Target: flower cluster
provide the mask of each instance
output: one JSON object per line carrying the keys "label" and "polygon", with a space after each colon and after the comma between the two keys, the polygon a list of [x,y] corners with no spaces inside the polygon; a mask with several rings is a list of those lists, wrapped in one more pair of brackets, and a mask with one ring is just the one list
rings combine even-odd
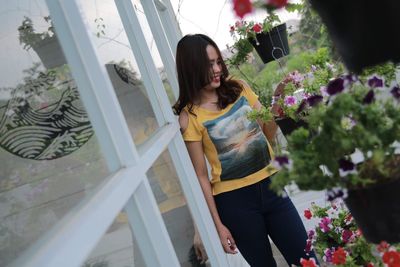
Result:
{"label": "flower cluster", "polygon": [[[365,187],[374,182],[383,182],[400,176],[400,171],[397,167],[400,161],[395,145],[400,139],[400,109],[399,86],[396,81],[386,81],[378,75],[357,78],[353,75],[343,75],[331,80],[326,85],[320,87],[321,95],[305,96],[309,104],[309,99],[323,100],[324,105],[316,105],[311,109],[306,110],[306,116],[308,128],[300,128],[294,131],[288,138],[289,157],[292,163],[292,169],[285,169],[278,174],[271,185],[279,192],[288,182],[295,182],[301,190],[316,190],[340,188],[356,188]],[[302,110],[301,104],[295,113],[299,114]],[[282,104],[288,106],[292,102],[287,102]],[[346,193],[337,191],[342,196]],[[365,161],[369,164],[358,164]],[[286,110],[285,115],[291,113]],[[390,84],[389,88],[384,84]]]}
{"label": "flower cluster", "polygon": [[[329,206],[325,207],[321,207],[313,203],[310,209],[306,209],[303,214],[307,220],[315,220],[318,222],[316,227],[308,231],[308,238],[305,250],[308,254],[313,248],[321,260],[321,265],[360,266],[381,266],[383,263],[390,267],[400,266],[400,250],[394,246],[390,246],[388,243],[384,242],[376,246],[367,242],[362,235],[349,211],[347,210],[342,202],[336,201]],[[316,261],[302,259],[301,263],[303,267],[308,266],[317,266]]]}
{"label": "flower cluster", "polygon": [[244,20],[236,21],[235,24],[230,26],[230,33],[235,42],[232,46],[228,48],[233,55],[228,62],[232,65],[239,65],[247,61],[248,54],[253,51],[253,47],[250,41],[252,39],[257,42],[257,34],[270,31],[273,27],[279,24],[280,20],[278,16],[272,11],[270,11],[263,21],[264,22],[248,21]]}

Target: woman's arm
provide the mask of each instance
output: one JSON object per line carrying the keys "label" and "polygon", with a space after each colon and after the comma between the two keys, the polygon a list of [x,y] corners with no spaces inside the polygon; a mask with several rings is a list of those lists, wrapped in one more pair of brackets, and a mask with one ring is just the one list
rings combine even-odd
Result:
{"label": "woman's arm", "polygon": [[[237,253],[236,248],[235,242],[230,232],[222,223],[220,219],[212,192],[211,184],[208,177],[208,172],[202,144],[202,141],[186,141],[185,143],[190,157],[196,173],[197,177],[201,187],[208,207],[220,238],[221,242],[225,252],[233,254]],[[185,131],[188,125],[188,115],[186,111],[182,111],[179,117],[179,121],[181,128],[182,133]]]}
{"label": "woman's arm", "polygon": [[203,152],[202,144],[200,141],[190,142],[185,142],[196,173],[198,179],[213,220],[219,235],[222,245],[226,253],[236,254],[236,247],[235,242],[230,232],[223,224],[220,219],[216,206],[214,198],[212,194],[212,190],[210,182],[208,177],[208,173],[206,164]]}

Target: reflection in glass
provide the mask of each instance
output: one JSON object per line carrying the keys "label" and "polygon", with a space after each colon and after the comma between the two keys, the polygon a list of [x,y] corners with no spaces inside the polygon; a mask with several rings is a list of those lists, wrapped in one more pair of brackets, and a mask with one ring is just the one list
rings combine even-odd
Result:
{"label": "reflection in glass", "polygon": [[186,204],[186,200],[184,196],[173,164],[169,152],[165,151],[161,155],[147,172],[147,176],[154,195],[156,199],[165,224],[181,265],[182,266],[192,266],[193,255],[191,255],[191,249],[193,244],[194,228],[192,217]]}
{"label": "reflection in glass", "polygon": [[64,217],[66,213],[79,203],[109,174],[97,140],[78,92],[76,84],[72,77],[53,27],[44,1],[35,1],[35,5],[29,5],[30,1],[8,1],[0,7],[0,29],[2,33],[0,60],[0,72],[2,76],[0,83],[0,266],[7,265]]}
{"label": "reflection in glass", "polygon": [[96,247],[91,253],[85,262],[81,267],[129,267],[138,266],[142,267],[146,266],[142,256],[137,245],[134,243],[132,230],[129,225],[126,213],[121,211],[107,231],[103,236]]}

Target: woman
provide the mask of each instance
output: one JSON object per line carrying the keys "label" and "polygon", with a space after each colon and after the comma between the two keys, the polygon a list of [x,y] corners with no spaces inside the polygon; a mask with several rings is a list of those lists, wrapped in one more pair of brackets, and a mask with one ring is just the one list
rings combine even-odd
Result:
{"label": "woman", "polygon": [[[173,109],[178,114],[182,133],[192,162],[225,252],[236,254],[236,245],[250,266],[276,266],[272,253],[268,237],[272,239],[283,255],[289,265],[294,264],[299,265],[300,258],[308,258],[304,251],[307,235],[299,215],[289,198],[281,197],[269,190],[271,176],[278,171],[271,166],[273,153],[269,143],[273,141],[277,128],[275,123],[251,122],[245,114],[253,109],[261,109],[261,105],[256,94],[244,82],[228,78],[228,70],[222,59],[221,53],[214,41],[202,34],[184,36],[177,45],[176,62],[180,92],[179,98]],[[205,156],[211,166],[211,180],[209,180]],[[283,90],[281,85],[276,91]]]}

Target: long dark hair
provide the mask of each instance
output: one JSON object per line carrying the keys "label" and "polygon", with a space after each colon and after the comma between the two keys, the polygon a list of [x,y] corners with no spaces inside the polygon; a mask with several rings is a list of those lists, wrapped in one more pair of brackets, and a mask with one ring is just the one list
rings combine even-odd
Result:
{"label": "long dark hair", "polygon": [[225,63],[223,62],[221,53],[215,42],[207,36],[202,34],[196,34],[192,35],[186,35],[178,42],[176,54],[176,67],[178,76],[179,88],[179,97],[173,108],[174,112],[179,115],[184,107],[188,106],[189,112],[191,112],[195,101],[199,99],[200,95],[200,90],[211,83],[213,76],[206,48],[209,44],[216,49],[218,56],[221,61],[222,71],[220,87],[216,90],[218,97],[218,101],[217,105],[221,109],[234,102],[239,96],[242,90],[242,85],[237,81],[232,79],[228,79],[229,73]]}

